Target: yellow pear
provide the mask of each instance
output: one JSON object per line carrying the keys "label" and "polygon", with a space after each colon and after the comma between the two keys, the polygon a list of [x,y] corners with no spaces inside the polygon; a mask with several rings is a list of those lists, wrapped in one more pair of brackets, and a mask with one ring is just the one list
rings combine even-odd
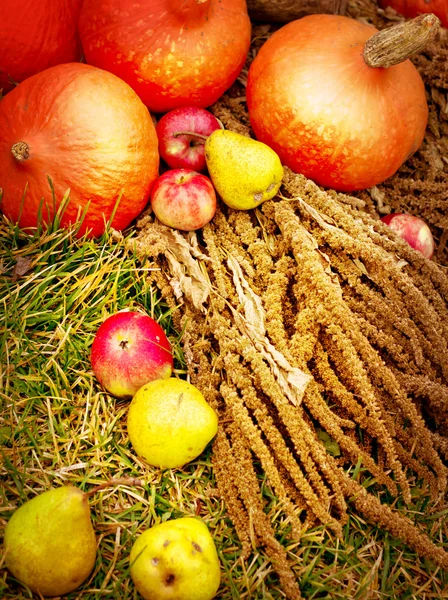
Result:
{"label": "yellow pear", "polygon": [[197,517],[184,517],[160,523],[143,532],[135,541],[130,554],[130,575],[138,591],[145,600],[210,600],[215,597],[220,583],[220,564],[213,538],[204,522]]}
{"label": "yellow pear", "polygon": [[4,535],[5,563],[12,574],[34,592],[47,597],[61,596],[75,589],[82,584],[92,571],[96,558],[96,540],[90,517],[90,509],[87,497],[80,489],[67,485],[44,492],[23,504],[15,511],[7,524]]}
{"label": "yellow pear", "polygon": [[136,453],[149,465],[165,468],[174,468],[182,466],[199,456],[217,432],[218,420],[215,412],[206,401],[201,392],[193,385],[184,380],[172,378],[153,380],[139,389],[134,396],[129,407],[127,422],[129,439]]}
{"label": "yellow pear", "polygon": [[215,188],[224,203],[233,209],[244,210],[255,208],[265,201],[273,198],[279,190],[283,176],[283,168],[277,153],[265,144],[243,135],[228,130],[220,129],[213,132],[207,139],[205,143],[205,152],[206,162],[209,174]]}

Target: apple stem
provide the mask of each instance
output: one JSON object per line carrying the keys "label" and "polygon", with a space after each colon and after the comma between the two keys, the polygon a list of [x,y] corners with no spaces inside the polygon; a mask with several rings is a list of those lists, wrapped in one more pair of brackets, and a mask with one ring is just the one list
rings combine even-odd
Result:
{"label": "apple stem", "polygon": [[202,142],[207,140],[208,136],[201,134],[193,132],[186,131],[184,132],[177,132],[173,134],[173,137],[178,137],[182,135],[185,135],[194,137],[204,141],[197,141],[199,142],[195,145],[200,145],[204,143]]}
{"label": "apple stem", "polygon": [[98,492],[108,487],[115,487],[119,485],[124,485],[133,486],[144,487],[145,482],[140,479],[136,478],[126,477],[117,478],[108,480],[96,486],[89,491],[84,493],[86,497],[92,496]]}

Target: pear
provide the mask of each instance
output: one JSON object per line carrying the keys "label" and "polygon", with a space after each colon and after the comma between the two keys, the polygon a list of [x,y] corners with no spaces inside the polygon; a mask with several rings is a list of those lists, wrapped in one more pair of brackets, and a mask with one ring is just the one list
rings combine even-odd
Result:
{"label": "pear", "polygon": [[37,594],[49,597],[60,596],[73,590],[82,584],[92,571],[96,558],[96,540],[90,517],[90,510],[87,496],[80,490],[73,486],[68,485],[46,491],[26,502],[14,512],[6,526],[4,535],[5,563],[12,575]]}
{"label": "pear", "polygon": [[225,204],[234,209],[243,210],[251,209],[272,198],[278,193],[283,177],[283,169],[279,156],[270,147],[263,143],[243,135],[228,130],[220,129],[213,132],[207,139],[205,143],[205,154],[208,171],[214,187]]}
{"label": "pear", "polygon": [[188,382],[174,377],[154,380],[139,389],[134,396],[128,409],[127,426],[130,441],[137,455],[150,465],[163,468],[174,468],[181,467],[199,456],[217,432],[218,420],[216,413],[206,401],[200,390]]}
{"label": "pear", "polygon": [[137,589],[145,600],[163,600],[167,599],[184,600],[211,600],[216,594],[220,584],[220,564],[213,538],[204,522],[196,517],[184,517],[163,522],[143,532],[135,541],[130,554],[130,575]]}

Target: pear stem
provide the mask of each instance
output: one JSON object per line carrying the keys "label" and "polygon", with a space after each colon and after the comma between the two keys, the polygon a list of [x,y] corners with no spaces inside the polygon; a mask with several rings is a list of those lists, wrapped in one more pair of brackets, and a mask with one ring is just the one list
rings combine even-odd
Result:
{"label": "pear stem", "polygon": [[103,483],[96,486],[89,491],[84,493],[86,497],[92,496],[106,488],[111,487],[116,487],[120,485],[136,486],[140,487],[144,487],[145,482],[137,478],[126,477],[117,478],[108,480]]}
{"label": "pear stem", "polygon": [[387,28],[380,31],[367,40],[364,47],[363,57],[368,66],[378,68],[378,67],[385,68],[401,63],[415,54],[421,52],[426,45],[435,37],[440,27],[440,20],[434,14],[428,13],[417,17],[409,21],[403,22]]}

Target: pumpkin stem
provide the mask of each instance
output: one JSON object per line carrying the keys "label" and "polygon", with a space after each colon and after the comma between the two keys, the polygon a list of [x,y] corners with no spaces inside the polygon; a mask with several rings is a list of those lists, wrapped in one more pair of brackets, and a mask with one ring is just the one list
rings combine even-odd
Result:
{"label": "pumpkin stem", "polygon": [[431,13],[419,16],[409,21],[397,24],[391,27],[385,29],[377,33],[367,40],[364,49],[363,56],[365,61],[368,66],[386,68],[401,63],[415,54],[421,52],[426,45],[434,38],[437,33],[441,23],[438,17]]}
{"label": "pumpkin stem", "polygon": [[11,151],[14,157],[18,162],[22,162],[27,159],[29,158],[29,149],[28,145],[24,142],[21,141],[16,143],[12,146]]}

